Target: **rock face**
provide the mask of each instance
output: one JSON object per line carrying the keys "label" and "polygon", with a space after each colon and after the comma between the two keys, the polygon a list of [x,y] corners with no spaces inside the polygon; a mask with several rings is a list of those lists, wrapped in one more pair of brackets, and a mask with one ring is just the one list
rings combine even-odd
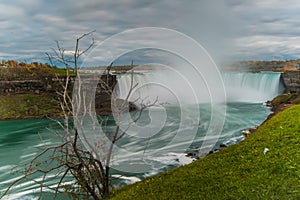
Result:
{"label": "rock face", "polygon": [[300,94],[300,71],[287,71],[283,73],[282,74],[282,79],[286,88],[286,93],[296,93]]}
{"label": "rock face", "polygon": [[[62,84],[66,82],[66,77],[55,78],[53,77],[44,77],[43,79],[29,80],[24,80],[4,81],[0,81],[0,93],[1,95],[14,94],[33,94],[50,93],[54,93],[58,91],[62,91]],[[70,77],[71,86],[74,81],[75,77]]]}
{"label": "rock face", "polygon": [[112,115],[113,111],[115,113],[120,113],[128,111],[130,112],[138,109],[136,105],[135,105],[131,102],[126,102],[125,100],[117,98],[114,99],[112,94],[113,90],[114,89],[117,82],[116,75],[102,75],[100,80],[96,88],[95,101],[95,108],[97,115]]}
{"label": "rock face", "polygon": [[[14,94],[32,94],[53,93],[60,92],[63,90],[63,86],[64,86],[67,79],[66,77],[58,77],[60,78],[52,77],[44,77],[43,79],[27,80],[2,81],[0,81],[0,93],[1,95]],[[113,90],[113,89],[117,82],[116,77],[116,75],[102,75],[96,90],[96,95],[104,96],[103,97],[108,95],[107,94],[104,90]],[[69,79],[69,92],[72,92],[73,88],[74,82],[76,78],[75,76],[71,76]],[[101,85],[105,85],[105,89],[103,86]],[[104,84],[99,84],[101,83],[106,83]],[[89,81],[93,81],[95,80],[91,80]]]}
{"label": "rock face", "polygon": [[[47,95],[51,94],[55,100],[57,92],[63,93],[63,87],[67,79],[66,77],[42,77],[44,78],[33,80],[24,80],[4,81],[0,81],[0,95],[7,97],[13,96],[21,94],[29,94],[42,97],[42,99],[43,94]],[[100,78],[87,75],[81,77],[82,81],[81,84],[84,84],[86,92],[84,96],[95,108],[97,115],[112,115],[112,92],[117,82],[116,75],[104,74]],[[130,102],[126,102],[120,99],[116,99],[116,104],[118,108],[126,109],[130,111],[136,110],[137,108],[134,104]],[[74,86],[76,90],[76,77],[72,76],[69,80],[69,84],[68,91],[71,96]]]}

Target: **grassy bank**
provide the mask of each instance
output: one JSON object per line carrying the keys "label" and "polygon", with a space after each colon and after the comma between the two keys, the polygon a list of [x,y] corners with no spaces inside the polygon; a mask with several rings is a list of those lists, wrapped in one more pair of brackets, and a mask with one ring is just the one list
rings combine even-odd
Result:
{"label": "grassy bank", "polygon": [[[189,165],[175,169],[154,177],[145,179],[144,181],[114,191],[112,199],[206,199],[292,199],[300,199],[300,105],[296,105],[276,115],[262,125],[244,141],[238,144],[231,146],[216,153],[203,158]],[[264,155],[264,148],[269,148],[269,152]]]}
{"label": "grassy bank", "polygon": [[30,118],[42,118],[47,116],[50,117],[61,116],[61,110],[58,102],[54,96],[49,94],[14,94],[12,95],[0,95],[0,119],[7,119]]}

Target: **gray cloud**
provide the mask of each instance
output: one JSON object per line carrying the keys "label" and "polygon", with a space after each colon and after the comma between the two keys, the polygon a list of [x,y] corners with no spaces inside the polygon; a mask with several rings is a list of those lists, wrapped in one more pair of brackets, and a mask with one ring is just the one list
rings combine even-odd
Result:
{"label": "gray cloud", "polygon": [[84,1],[58,0],[49,1],[45,0],[12,0],[0,3],[0,24],[1,28],[0,37],[0,59],[8,59],[13,58],[23,60],[44,59],[44,53],[54,46],[54,40],[59,40],[67,50],[73,50],[76,36],[93,30],[97,30],[93,37],[100,42],[112,35],[133,28],[155,26],[174,29],[182,32],[193,38],[206,48],[215,59],[268,59],[290,57],[296,57],[300,54],[298,46],[300,28],[300,12],[299,14],[300,3],[295,0],[280,1],[276,0],[268,0],[264,1],[252,0],[201,1],[159,0],[150,1],[126,0],[113,1],[105,0],[88,0]]}
{"label": "gray cloud", "polygon": [[239,33],[236,38],[236,52],[232,54],[238,58],[262,60],[263,59],[271,60],[274,59],[295,59],[299,58],[300,50],[299,48],[300,36],[299,20],[300,16],[299,10],[300,6],[300,2],[295,0],[281,1],[277,0],[257,1],[259,0],[250,1],[230,0],[232,7],[233,14],[239,18],[239,23],[235,24],[240,27]]}

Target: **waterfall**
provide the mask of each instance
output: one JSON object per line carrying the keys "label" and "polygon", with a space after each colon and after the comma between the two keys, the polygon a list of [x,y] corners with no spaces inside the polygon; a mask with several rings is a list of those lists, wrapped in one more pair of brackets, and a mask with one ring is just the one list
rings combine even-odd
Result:
{"label": "waterfall", "polygon": [[117,89],[117,93],[119,98],[125,99],[130,89],[130,87],[135,86],[132,94],[133,94],[129,100],[134,102],[138,99],[145,100],[149,102],[153,102],[157,99],[160,103],[164,103],[176,105],[181,104],[193,104],[201,102],[202,103],[210,101],[210,95],[204,81],[195,79],[192,75],[189,80],[176,71],[166,70],[153,70],[147,72],[132,74],[126,74],[118,75],[117,80],[118,80]]}
{"label": "waterfall", "polygon": [[[172,74],[167,75],[161,72],[144,72],[146,73],[133,74],[133,85],[137,84],[139,89],[136,89],[135,93],[135,97],[130,99],[133,101],[139,97],[142,99],[146,98],[153,101],[157,96],[161,102],[169,102],[167,103],[181,102],[190,103],[189,100],[193,98],[191,89],[201,93],[201,98],[199,103],[205,103],[210,102],[209,92],[203,80],[199,80],[193,85],[187,85],[184,81],[180,81],[178,77],[174,78]],[[270,72],[262,73],[230,72],[227,72],[223,74],[223,80],[226,92],[227,102],[263,103],[274,98],[274,97],[283,92],[283,87],[280,80],[281,73],[274,73]],[[118,87],[117,92],[119,97],[125,99],[131,86],[131,74],[124,74],[122,75],[118,75]]]}
{"label": "waterfall", "polygon": [[280,78],[281,74],[279,73],[265,72],[267,73],[251,73],[234,72],[230,73],[226,73],[223,75],[224,83],[226,89],[227,99],[228,102],[239,102],[260,103],[265,102],[272,99],[278,95],[283,92],[283,87]]}

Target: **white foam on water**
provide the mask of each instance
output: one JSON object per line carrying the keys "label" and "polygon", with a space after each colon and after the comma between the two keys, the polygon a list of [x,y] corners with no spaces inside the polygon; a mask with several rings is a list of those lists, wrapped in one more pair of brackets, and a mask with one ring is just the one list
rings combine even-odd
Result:
{"label": "white foam on water", "polygon": [[32,154],[21,155],[20,158],[22,159],[34,156],[35,155],[37,154],[35,153],[30,153]]}
{"label": "white foam on water", "polygon": [[52,142],[45,142],[41,143],[37,145],[33,146],[35,148],[48,146],[52,144]]}
{"label": "white foam on water", "polygon": [[0,166],[0,172],[6,172],[10,170],[14,167],[16,167],[16,165],[6,165],[4,166]]}
{"label": "white foam on water", "polygon": [[22,191],[24,192],[19,192],[14,194],[10,194],[3,197],[2,200],[36,200],[40,198],[36,197],[35,197],[31,195],[27,195],[32,193],[32,191]]}
{"label": "white foam on water", "polygon": [[142,180],[134,176],[133,177],[118,175],[116,174],[111,176],[114,178],[122,179],[123,180],[125,184],[132,184],[140,181]]}

